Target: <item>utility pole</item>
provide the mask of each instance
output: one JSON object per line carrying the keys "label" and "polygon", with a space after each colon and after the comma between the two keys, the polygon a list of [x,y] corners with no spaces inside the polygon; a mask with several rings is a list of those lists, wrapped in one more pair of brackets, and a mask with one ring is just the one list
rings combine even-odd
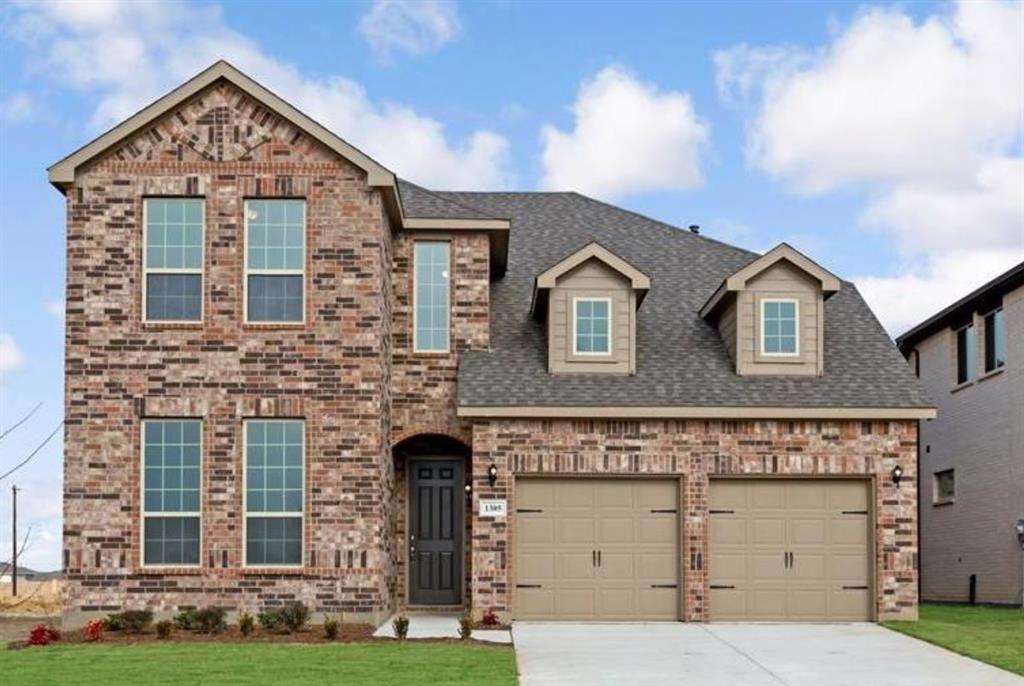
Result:
{"label": "utility pole", "polygon": [[12,597],[17,597],[18,552],[17,531],[17,498],[18,488],[12,484],[12,563],[11,567],[12,575]]}

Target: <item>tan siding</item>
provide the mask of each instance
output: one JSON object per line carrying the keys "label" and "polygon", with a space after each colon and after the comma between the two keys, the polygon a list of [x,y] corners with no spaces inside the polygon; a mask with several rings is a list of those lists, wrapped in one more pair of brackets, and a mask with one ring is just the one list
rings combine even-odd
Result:
{"label": "tan siding", "polygon": [[[597,260],[591,259],[559,278],[551,292],[549,301],[548,334],[549,369],[553,373],[633,373],[635,361],[635,296],[628,281],[620,274]],[[574,298],[589,298],[606,297],[612,301],[612,351],[609,357],[573,355],[573,331],[572,310]]]}
{"label": "tan siding", "polygon": [[718,330],[728,352],[730,358],[735,364],[736,358],[737,318],[737,310],[736,303],[732,302],[725,307],[718,321]]}
{"label": "tan siding", "polygon": [[[783,375],[817,375],[823,371],[823,357],[820,343],[822,330],[821,319],[823,300],[819,284],[795,266],[783,261],[775,264],[749,282],[747,289],[737,294],[736,311],[736,348],[737,372],[742,375],[770,374]],[[793,298],[799,302],[799,355],[794,358],[778,358],[760,355],[760,302],[769,298]]]}
{"label": "tan siding", "polygon": [[[922,599],[940,601],[964,601],[968,599],[969,575],[978,574],[977,598],[980,602],[1017,603],[1021,601],[1021,552],[1012,528],[1017,520],[1024,517],[1024,286],[1005,295],[1003,301],[1006,323],[1007,360],[1003,371],[983,378],[955,391],[955,338],[951,329],[943,329],[919,344],[921,379],[938,409],[938,418],[921,422],[921,539]],[[933,473],[947,469],[955,469],[955,497],[952,505],[933,505]],[[977,313],[974,323],[979,336],[977,369],[984,375],[983,313]]]}

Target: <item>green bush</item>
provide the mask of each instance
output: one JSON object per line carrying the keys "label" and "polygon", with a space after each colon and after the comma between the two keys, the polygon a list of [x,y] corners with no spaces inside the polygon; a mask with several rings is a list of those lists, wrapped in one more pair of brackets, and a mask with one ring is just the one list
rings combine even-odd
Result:
{"label": "green bush", "polygon": [[249,636],[254,629],[255,623],[255,618],[249,612],[243,612],[239,617],[238,622],[239,630],[243,636]]}
{"label": "green bush", "polygon": [[214,633],[224,630],[226,626],[225,618],[226,609],[218,607],[210,607],[201,609],[187,608],[179,612],[174,619],[174,625],[183,630],[205,633]]}
{"label": "green bush", "polygon": [[409,620],[407,616],[399,615],[393,620],[392,625],[396,638],[403,641],[407,636],[409,625]]}
{"label": "green bush", "polygon": [[267,609],[258,614],[257,620],[264,629],[271,631],[282,631],[288,633],[293,633],[303,628],[308,620],[309,611],[303,603],[296,601],[277,608]]}
{"label": "green bush", "polygon": [[329,640],[336,640],[339,632],[339,620],[332,617],[327,617],[324,622],[323,627],[325,638]]}
{"label": "green bush", "polygon": [[160,640],[165,640],[171,637],[174,627],[174,622],[165,619],[158,622],[155,625],[157,636]]}
{"label": "green bush", "polygon": [[474,621],[471,613],[468,612],[460,617],[459,626],[459,635],[462,640],[467,640],[471,638],[474,626]]}
{"label": "green bush", "polygon": [[107,616],[106,621],[107,629],[111,631],[121,631],[138,634],[143,632],[149,627],[152,622],[153,614],[151,610],[127,610],[117,613],[113,613]]}

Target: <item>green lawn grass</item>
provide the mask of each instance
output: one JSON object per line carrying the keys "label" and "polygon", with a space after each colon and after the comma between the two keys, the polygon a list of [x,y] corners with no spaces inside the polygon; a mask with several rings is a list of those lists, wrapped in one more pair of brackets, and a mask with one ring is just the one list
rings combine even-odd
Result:
{"label": "green lawn grass", "polygon": [[884,622],[886,627],[1024,676],[1024,612],[1018,608],[1006,608],[975,606],[923,604],[920,608],[920,620],[916,622]]}
{"label": "green lawn grass", "polygon": [[322,684],[392,686],[427,684],[431,686],[462,685],[514,686],[517,680],[513,650],[469,645],[428,643],[382,643],[324,645],[278,644],[170,644],[127,646],[99,645],[73,645],[0,651],[0,681],[6,684],[44,685],[97,684],[105,686],[146,684],[175,686],[240,684],[257,685]]}

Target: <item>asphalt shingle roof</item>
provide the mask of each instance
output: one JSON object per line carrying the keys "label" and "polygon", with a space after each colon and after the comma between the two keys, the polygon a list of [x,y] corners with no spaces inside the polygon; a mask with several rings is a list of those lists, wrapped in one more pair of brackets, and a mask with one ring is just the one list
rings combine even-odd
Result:
{"label": "asphalt shingle roof", "polygon": [[[462,406],[710,406],[831,407],[928,407],[932,405],[905,361],[853,285],[847,282],[825,305],[825,373],[822,377],[738,376],[715,327],[701,319],[697,312],[725,277],[756,258],[755,254],[574,193],[500,193],[436,192],[430,195],[491,216],[511,218],[508,273],[491,284],[491,350],[464,353],[458,371],[458,400]],[[594,375],[552,375],[547,372],[545,330],[529,313],[535,278],[547,265],[596,240],[651,277],[651,290],[637,313],[637,373],[632,376]]]}
{"label": "asphalt shingle roof", "polygon": [[508,218],[489,215],[451,199],[446,199],[439,194],[399,178],[398,186],[404,210],[407,216],[421,218],[446,218],[469,219]]}

